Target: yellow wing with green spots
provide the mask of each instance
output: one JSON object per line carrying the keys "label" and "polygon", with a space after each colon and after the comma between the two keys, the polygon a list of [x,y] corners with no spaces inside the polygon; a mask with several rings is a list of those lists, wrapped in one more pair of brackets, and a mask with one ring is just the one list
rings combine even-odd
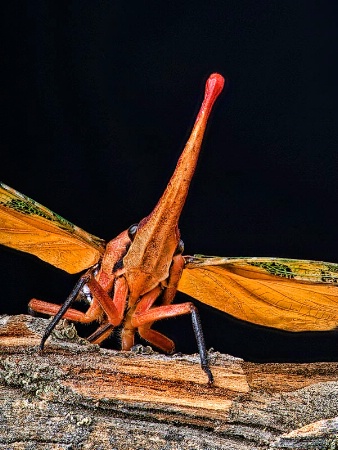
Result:
{"label": "yellow wing with green spots", "polygon": [[77,273],[95,264],[103,255],[105,248],[104,241],[90,234],[26,196],[0,182],[0,244],[25,252],[32,254],[53,265],[70,273]]}
{"label": "yellow wing with green spots", "polygon": [[204,303],[227,313],[239,319],[261,325],[291,331],[319,331],[335,329],[338,325],[338,264],[314,261],[274,258],[233,258],[211,257],[201,255],[185,256],[186,265],[177,289]]}

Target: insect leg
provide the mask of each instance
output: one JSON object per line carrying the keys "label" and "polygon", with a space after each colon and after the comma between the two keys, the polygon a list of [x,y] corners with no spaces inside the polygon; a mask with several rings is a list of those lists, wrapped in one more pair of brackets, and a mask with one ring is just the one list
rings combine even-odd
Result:
{"label": "insect leg", "polygon": [[132,325],[137,328],[147,323],[152,322],[166,318],[178,316],[178,315],[191,314],[193,328],[201,360],[201,366],[207,375],[210,383],[213,383],[213,377],[211,372],[209,366],[203,332],[197,308],[191,302],[187,302],[182,304],[168,305],[151,308],[150,310],[139,314],[134,313],[132,320]]}
{"label": "insect leg", "polygon": [[[174,343],[173,341],[157,331],[150,329],[153,323],[147,323],[137,329],[139,335],[144,339],[155,346],[168,353],[172,353],[174,349]],[[133,315],[135,310],[131,310],[127,313],[126,317],[121,335],[122,347],[125,350],[129,350],[134,344],[134,337],[136,329],[132,324]],[[159,285],[143,296],[138,304],[137,309],[148,310],[153,304],[163,291]]]}
{"label": "insect leg", "polygon": [[133,327],[138,327],[147,323],[152,322],[166,318],[178,316],[178,315],[191,314],[193,328],[201,360],[201,366],[207,375],[210,383],[213,383],[213,377],[209,367],[204,337],[200,320],[197,308],[191,302],[187,302],[182,304],[160,306],[153,308],[148,311],[138,315],[134,314],[132,321]]}
{"label": "insect leg", "polygon": [[173,353],[175,349],[175,345],[173,341],[161,333],[155,330],[151,329],[152,323],[138,327],[137,331],[139,335],[146,341],[167,353]]}
{"label": "insect leg", "polygon": [[127,283],[124,277],[119,277],[115,279],[114,286],[114,295],[112,299],[98,282],[93,277],[87,284],[93,297],[93,301],[96,301],[100,306],[101,310],[103,310],[107,316],[107,321],[101,325],[98,329],[87,338],[87,340],[95,344],[99,344],[109,337],[115,326],[119,326],[124,317],[124,312],[126,304],[128,292],[128,288]]}
{"label": "insect leg", "polygon": [[[176,293],[178,283],[181,277],[185,262],[182,256],[179,254],[173,257],[173,262],[170,269],[167,285],[163,291],[159,291],[158,295],[162,292],[161,305],[166,305],[172,303]],[[138,332],[141,337],[162,350],[168,353],[172,353],[175,348],[174,342],[170,339],[157,331],[151,329],[153,322],[148,323],[139,327]],[[148,311],[153,304],[156,298],[151,301],[148,293],[141,300],[137,306],[136,313],[140,314],[145,311]]]}
{"label": "insect leg", "polygon": [[[121,334],[121,342],[123,350],[130,350],[134,343],[134,339],[135,333],[137,328],[132,324],[132,320],[135,309],[133,308],[128,311],[126,315],[125,320]],[[157,286],[141,298],[140,303],[147,305],[143,307],[149,308],[154,302],[161,293],[161,286]]]}
{"label": "insect leg", "polygon": [[99,303],[102,309],[105,313],[107,315],[108,321],[111,325],[117,326],[120,325],[124,317],[124,312],[126,304],[128,293],[128,287],[126,279],[122,276],[116,278],[114,284],[114,294],[112,299],[108,294],[96,280],[95,278],[91,278],[87,283],[93,296]]}
{"label": "insect leg", "polygon": [[94,344],[99,344],[109,337],[111,334],[114,328],[115,327],[108,322],[105,322],[105,323],[99,326],[99,328],[88,337],[86,339],[90,342]]}
{"label": "insect leg", "polygon": [[55,315],[52,320],[47,327],[41,340],[40,345],[40,350],[42,351],[44,347],[45,342],[52,332],[55,327],[64,315],[77,296],[80,291],[83,287],[89,280],[91,275],[87,273],[80,278],[76,284],[68,297],[64,303]]}
{"label": "insect leg", "polygon": [[[63,317],[64,318],[69,320],[86,324],[98,319],[102,314],[102,309],[97,301],[93,299],[91,304],[88,309],[85,313],[70,307],[71,303],[67,305],[69,309],[64,312]],[[36,299],[31,299],[27,308],[32,311],[50,315],[54,316],[58,313],[60,309],[60,305]],[[76,298],[72,299],[76,301]]]}
{"label": "insect leg", "polygon": [[[92,298],[91,304],[85,313],[70,307],[73,301],[77,299],[77,295],[84,288],[87,283],[87,280],[84,284],[80,281],[88,276],[88,280],[96,274],[97,265],[95,265],[81,277],[63,306],[61,306],[63,313],[63,318],[74,321],[84,323],[89,323],[99,318],[102,314],[102,309],[96,299]],[[36,299],[31,299],[28,305],[28,310],[54,316],[60,312],[60,305]],[[75,290],[77,293],[74,298],[73,294]],[[78,287],[78,283],[82,283],[79,289]]]}

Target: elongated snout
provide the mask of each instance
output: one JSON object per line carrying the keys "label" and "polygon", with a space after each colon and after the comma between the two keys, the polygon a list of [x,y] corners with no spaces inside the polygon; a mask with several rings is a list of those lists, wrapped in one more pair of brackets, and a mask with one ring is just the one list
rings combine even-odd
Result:
{"label": "elongated snout", "polygon": [[127,254],[124,258],[124,266],[128,272],[141,268],[146,274],[161,271],[160,279],[165,279],[169,269],[171,261],[179,240],[178,221],[187,196],[191,180],[195,170],[206,126],[214,103],[224,87],[225,81],[221,75],[215,73],[210,76],[206,83],[204,98],[189,139],[179,159],[175,170],[162,196],[151,214],[142,220],[139,224],[137,232]]}

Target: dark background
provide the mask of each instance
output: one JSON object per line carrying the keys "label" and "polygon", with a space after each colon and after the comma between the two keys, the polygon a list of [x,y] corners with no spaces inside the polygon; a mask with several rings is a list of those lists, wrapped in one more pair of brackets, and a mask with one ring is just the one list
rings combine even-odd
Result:
{"label": "dark background", "polygon": [[[198,167],[180,223],[187,254],[200,253],[227,256],[275,256],[338,262],[338,223],[337,70],[337,16],[333,2],[297,1],[222,1],[164,2],[152,1],[126,2],[109,0],[92,2],[75,1],[59,2],[7,2],[1,7],[2,33],[2,146],[0,163],[2,180],[93,234],[108,240],[150,212],[166,186],[192,125],[202,97],[205,79],[216,70],[230,79],[229,92],[219,99],[213,114]],[[291,334],[246,324],[199,304],[208,346],[254,361],[292,361],[333,360],[338,358],[338,332]],[[1,247],[1,313],[25,313],[28,300],[33,297],[60,302],[66,297],[76,279],[32,257]],[[163,322],[160,326],[176,341],[178,350],[190,353],[196,350],[189,316]]]}

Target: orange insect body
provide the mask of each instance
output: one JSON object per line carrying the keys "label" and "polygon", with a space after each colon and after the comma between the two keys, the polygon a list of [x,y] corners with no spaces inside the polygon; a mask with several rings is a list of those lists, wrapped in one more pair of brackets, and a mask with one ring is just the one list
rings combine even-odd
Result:
{"label": "orange insect body", "polygon": [[[170,339],[151,328],[154,321],[183,314],[190,314],[200,354],[202,367],[212,383],[212,375],[209,368],[201,326],[196,308],[192,303],[172,304],[177,289],[203,302],[243,320],[267,326],[293,331],[333,329],[338,325],[337,301],[338,297],[338,264],[273,258],[226,258],[201,256],[182,256],[183,247],[178,226],[179,219],[196,166],[207,121],[214,103],[223,88],[224,80],[220,74],[213,74],[208,78],[204,99],[190,137],[180,157],[173,175],[164,193],[151,214],[122,233],[106,245],[102,240],[82,230],[43,206],[3,184],[0,184],[0,243],[16,249],[34,254],[45,261],[70,273],[76,273],[85,269],[89,269],[80,279],[62,307],[58,305],[35,299],[28,304],[32,310],[56,316],[48,327],[42,340],[41,347],[61,317],[84,323],[100,320],[102,325],[88,338],[91,342],[100,343],[110,335],[114,327],[122,325],[122,349],[128,350],[133,346],[135,332],[150,343],[167,352],[173,351],[175,345]],[[69,307],[75,299],[89,293],[91,298],[89,309],[84,313]]]}

